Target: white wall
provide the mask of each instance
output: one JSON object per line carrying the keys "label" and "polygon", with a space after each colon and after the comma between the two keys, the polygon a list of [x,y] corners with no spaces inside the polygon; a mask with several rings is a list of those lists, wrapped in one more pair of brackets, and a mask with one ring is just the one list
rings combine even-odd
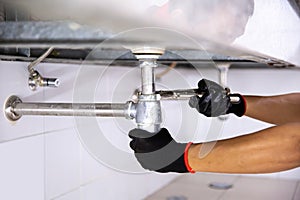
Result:
{"label": "white wall", "polygon": [[[97,124],[110,145],[125,153],[127,159],[122,158],[99,145],[99,149],[110,155],[113,164],[101,163],[96,161],[97,155],[91,156],[87,151],[93,151],[82,145],[80,134],[90,134],[90,127],[86,127],[86,133],[80,132],[78,123],[71,117],[59,117],[25,116],[15,123],[9,123],[1,113],[0,118],[0,199],[57,199],[62,200],[73,199],[141,199],[172,180],[177,175],[171,174],[139,173],[132,173],[124,172],[123,166],[135,167],[139,166],[135,160],[128,146],[127,132],[135,125],[123,119],[98,119]],[[97,66],[83,66],[85,71],[77,65],[53,64],[43,64],[37,67],[41,74],[50,77],[59,77],[62,85],[57,89],[49,88],[40,88],[35,92],[30,91],[27,86],[27,78],[26,63],[16,62],[0,62],[0,103],[3,105],[7,97],[13,94],[20,96],[23,101],[52,102],[72,102],[75,95],[80,96],[84,100],[89,100],[90,95],[98,102],[122,102],[128,99],[134,89],[139,86],[139,68],[114,67],[104,71],[105,67]],[[187,106],[185,102],[179,103],[163,102],[164,124],[178,141],[202,141],[212,138],[224,138],[251,132],[270,126],[252,119],[230,116],[218,133],[214,133],[218,124],[201,116]],[[256,94],[267,95],[300,91],[300,71],[284,69],[271,70],[267,69],[254,69],[252,70],[231,70],[229,74],[229,84],[232,90],[246,94]],[[195,87],[199,79],[203,77],[210,79],[217,80],[217,72],[213,69],[201,69],[202,76],[193,70],[178,69],[164,76],[158,83],[158,88],[180,88]],[[268,175],[274,178],[285,178],[300,179],[300,169]],[[77,95],[78,91],[85,91],[87,94]],[[104,73],[100,80],[97,73]],[[77,76],[79,71],[83,77]],[[94,84],[93,88],[89,87]]]}
{"label": "white wall", "polygon": [[[136,174],[123,172],[112,169],[96,161],[81,144],[78,136],[74,119],[71,117],[59,117],[25,116],[15,123],[10,123],[4,118],[2,106],[1,106],[0,125],[0,157],[1,161],[0,170],[0,199],[12,200],[23,199],[37,200],[46,199],[70,199],[74,200],[79,199],[85,199],[89,200],[98,199],[140,199],[150,194],[173,179],[174,175],[159,175],[152,173],[142,173]],[[10,62],[0,62],[0,68],[1,90],[0,99],[1,105],[3,105],[7,97],[13,94],[20,96],[23,101],[33,101],[72,102],[73,90],[73,85],[75,81],[79,66],[52,64],[42,65],[37,68],[44,75],[50,77],[58,77],[61,81],[61,86],[56,89],[51,88],[43,89],[40,88],[35,92],[30,91],[27,85],[27,78],[26,63]],[[108,128],[109,134],[116,138],[116,144],[123,142],[126,146],[126,151],[130,151],[128,146],[129,138],[124,136],[121,132],[112,132]],[[116,81],[119,77],[112,74],[112,81]],[[133,129],[133,123],[128,122]],[[109,98],[105,94],[104,98]]]}

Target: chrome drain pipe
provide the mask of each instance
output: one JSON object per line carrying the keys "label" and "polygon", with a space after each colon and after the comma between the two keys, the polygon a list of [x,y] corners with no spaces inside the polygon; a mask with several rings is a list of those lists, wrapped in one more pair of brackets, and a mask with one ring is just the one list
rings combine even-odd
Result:
{"label": "chrome drain pipe", "polygon": [[22,115],[32,115],[55,116],[76,116],[99,117],[124,117],[129,119],[133,119],[135,111],[131,109],[133,102],[121,103],[61,103],[41,103],[29,102],[23,103],[19,97],[15,96],[10,96],[6,102],[5,107],[5,114],[7,118],[11,121],[15,121],[21,118]]}
{"label": "chrome drain pipe", "polygon": [[158,132],[161,128],[162,120],[162,116],[160,100],[160,95],[156,94],[155,87],[155,76],[154,71],[157,66],[156,60],[164,53],[164,49],[159,48],[147,47],[146,48],[142,47],[143,48],[130,49],[135,56],[140,62],[139,66],[141,70],[141,90],[137,96],[136,107],[136,111],[135,120],[138,128],[146,130],[150,132],[154,132],[154,133]]}

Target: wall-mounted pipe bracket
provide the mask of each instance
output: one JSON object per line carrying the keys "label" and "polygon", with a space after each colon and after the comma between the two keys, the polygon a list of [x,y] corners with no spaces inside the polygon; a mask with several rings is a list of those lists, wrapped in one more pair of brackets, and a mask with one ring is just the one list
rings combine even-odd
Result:
{"label": "wall-mounted pipe bracket", "polygon": [[4,110],[6,118],[10,121],[16,121],[21,118],[22,115],[19,114],[14,112],[13,110],[16,106],[18,103],[22,103],[21,99],[18,97],[14,95],[12,96],[10,96],[6,101],[4,106]]}

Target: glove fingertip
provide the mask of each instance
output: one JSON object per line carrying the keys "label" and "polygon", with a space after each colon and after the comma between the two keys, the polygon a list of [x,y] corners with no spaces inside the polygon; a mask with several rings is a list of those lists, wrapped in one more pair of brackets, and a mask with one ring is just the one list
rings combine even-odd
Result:
{"label": "glove fingertip", "polygon": [[208,89],[207,86],[207,81],[209,80],[205,79],[201,79],[198,83],[198,89],[201,91],[206,91]]}
{"label": "glove fingertip", "polygon": [[160,132],[167,132],[169,131],[165,128],[161,128]]}

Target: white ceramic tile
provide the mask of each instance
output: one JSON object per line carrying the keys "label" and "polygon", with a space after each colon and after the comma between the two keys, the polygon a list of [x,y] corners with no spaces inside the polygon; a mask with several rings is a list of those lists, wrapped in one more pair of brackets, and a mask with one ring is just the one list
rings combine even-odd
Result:
{"label": "white ceramic tile", "polygon": [[82,200],[81,195],[81,190],[79,187],[77,190],[70,192],[66,194],[53,199],[51,200]]}
{"label": "white ceramic tile", "polygon": [[[50,89],[44,91],[44,102],[62,102],[73,103],[74,82],[76,81],[77,74],[80,68],[80,65],[57,64],[50,64],[46,63],[39,67],[40,72],[43,73],[49,77],[59,78],[60,84],[58,88]],[[74,118],[71,116],[66,117],[66,116],[61,117],[55,116],[46,116],[45,119],[45,130],[54,130],[73,127],[75,125]]]}
{"label": "white ceramic tile", "polygon": [[38,70],[42,73],[46,75],[44,76],[58,78],[60,82],[60,83],[59,87],[55,88],[48,88],[48,90],[45,90],[44,94],[45,102],[63,102],[65,101],[70,102],[73,100],[74,84],[75,80],[76,82],[76,78],[81,66],[80,65],[60,64],[56,64],[44,63],[38,67]]}
{"label": "white ceramic tile", "polygon": [[[27,63],[15,62],[4,62],[0,61],[0,81],[6,84],[0,84],[0,104],[4,105],[5,100],[11,95],[17,95],[25,102],[72,102],[73,96],[73,86],[79,66],[56,64],[42,64],[38,66],[38,71],[46,77],[55,77],[61,79],[61,85],[57,88],[39,88],[35,91],[31,91],[28,87],[27,83],[28,81]],[[2,129],[0,137],[0,141],[4,141],[16,138],[38,134],[45,131],[61,129],[75,125],[73,121],[74,121],[72,117],[61,117],[46,117],[45,121],[43,120],[44,116],[24,116],[18,121],[10,124],[6,119],[3,114],[1,114],[0,116],[0,125]],[[3,108],[1,105],[1,112],[3,113]]]}
{"label": "white ceramic tile", "polygon": [[[165,199],[169,197],[180,196],[184,197],[188,199],[198,199],[213,200],[220,199],[224,200],[241,199],[245,200],[250,199],[261,200],[283,200],[281,199],[292,200],[293,195],[297,197],[298,193],[295,193],[297,182],[289,180],[279,180],[264,178],[243,177],[237,176],[226,175],[216,174],[211,174],[206,174],[184,175],[174,181],[170,184],[163,188],[157,192],[146,198],[147,200],[158,199]],[[226,183],[233,184],[232,188],[228,190],[218,190],[209,188],[208,185],[213,182]]]}
{"label": "white ceramic tile", "polygon": [[293,200],[300,200],[300,181],[298,181],[298,184],[295,192],[293,198]]}
{"label": "white ceramic tile", "polygon": [[47,199],[50,199],[72,190],[75,188],[80,186],[80,144],[74,129],[69,129],[63,131],[52,133],[45,136],[45,169],[46,195]]}
{"label": "white ceramic tile", "polygon": [[177,173],[170,173],[166,174],[156,173],[154,172],[147,175],[148,176],[141,177],[141,183],[146,182],[144,181],[145,179],[147,183],[146,185],[140,184],[144,187],[141,187],[144,189],[144,193],[142,193],[143,198],[146,197],[164,187],[170,183],[174,180],[179,176]]}
{"label": "white ceramic tile", "polygon": [[0,156],[1,160],[0,171],[0,199],[7,200],[27,199],[34,200],[39,200],[44,199],[44,136],[38,136],[19,140],[17,140],[0,144]]}
{"label": "white ceramic tile", "polygon": [[300,180],[300,167],[298,167],[298,168],[282,172],[279,173],[279,177],[283,179],[289,179],[296,180]]}
{"label": "white ceramic tile", "polygon": [[3,116],[4,115],[0,115],[0,128],[1,126],[0,135],[0,142],[4,142],[20,138],[22,138],[35,135],[39,135],[43,134],[45,130],[43,124],[43,117],[25,117],[18,120],[20,121],[14,122],[10,122],[6,120]]}
{"label": "white ceramic tile", "polygon": [[82,187],[81,192],[81,194],[82,200],[89,200],[108,199],[115,199],[115,195],[116,197],[119,191],[113,189],[113,187],[110,187],[111,182],[105,183],[104,181],[100,180],[99,180],[87,185]]}
{"label": "white ceramic tile", "polygon": [[234,185],[232,189],[227,191],[222,197],[222,200],[241,199],[248,200],[264,200],[268,199],[273,200],[280,200],[284,199],[288,200],[292,199],[297,183],[296,181],[275,179],[260,178],[241,177]]}
{"label": "white ceramic tile", "polygon": [[249,177],[264,178],[268,178],[279,179],[280,177],[280,173],[267,173],[265,174],[242,174],[241,177]]}
{"label": "white ceramic tile", "polygon": [[43,118],[39,117],[23,117],[16,122],[9,122],[4,116],[3,107],[5,102],[8,97],[12,95],[16,95],[20,97],[24,101],[30,100],[32,101],[39,100],[43,100],[43,90],[33,92],[29,89],[27,84],[28,80],[28,76],[27,67],[26,63],[14,62],[6,62],[0,61],[0,109],[0,125],[1,129],[0,133],[0,141],[5,141],[30,135],[42,133],[44,131],[43,126]]}
{"label": "white ceramic tile", "polygon": [[171,183],[171,184],[161,190],[148,198],[145,199],[166,199],[172,197],[183,197],[187,199],[197,199],[202,198],[206,200],[213,200],[218,199],[219,196],[222,195],[222,191],[212,190],[211,190],[206,186],[192,185],[173,183]]}
{"label": "white ceramic tile", "polygon": [[185,174],[183,175],[174,182],[178,183],[177,182],[181,184],[181,183],[184,184],[184,183],[189,184],[193,184],[197,185],[198,184],[202,184],[207,185],[212,182],[217,182],[232,183],[237,180],[240,176],[238,175],[223,174],[213,173],[197,173],[193,174]]}
{"label": "white ceramic tile", "polygon": [[157,175],[149,174],[139,175],[119,173],[115,173],[115,174],[108,177],[105,177],[88,185],[82,187],[82,196],[84,200],[113,199],[135,200],[142,199],[152,193],[160,187],[164,186],[167,183],[174,178],[174,175]]}
{"label": "white ceramic tile", "polygon": [[[46,77],[58,77],[61,81],[61,85],[57,88],[39,88],[35,91],[31,91],[28,87],[27,83],[28,81],[27,63],[15,62],[0,62],[0,79],[4,84],[0,84],[0,104],[4,105],[5,100],[11,95],[17,95],[25,102],[72,102],[73,88],[74,80],[76,80],[76,74],[80,66],[55,64],[42,64],[38,66],[38,71]],[[74,125],[72,117],[63,117],[63,121],[61,117],[46,117],[45,121],[43,120],[44,116],[24,116],[19,120],[17,122],[11,123],[7,121],[3,114],[1,114],[0,117],[0,125],[2,129],[0,137],[0,141],[4,141],[8,140],[37,134],[51,130],[55,130],[72,126]],[[3,112],[3,108],[1,105],[1,113]]]}
{"label": "white ceramic tile", "polygon": [[86,184],[96,179],[98,179],[101,177],[109,176],[110,174],[115,172],[115,171],[97,161],[93,156],[92,157],[88,151],[83,147],[81,147],[81,158],[82,156],[81,163],[81,184]]}
{"label": "white ceramic tile", "polygon": [[169,197],[173,197],[175,196],[180,197],[184,197],[188,199],[199,199],[199,198],[207,200],[213,200],[217,199],[224,194],[225,191],[212,189],[208,187],[210,183],[214,182],[231,184],[235,182],[239,177],[235,176],[215,174],[198,173],[196,174],[189,174],[183,175],[179,178],[178,178],[169,185],[145,199],[166,199]]}

